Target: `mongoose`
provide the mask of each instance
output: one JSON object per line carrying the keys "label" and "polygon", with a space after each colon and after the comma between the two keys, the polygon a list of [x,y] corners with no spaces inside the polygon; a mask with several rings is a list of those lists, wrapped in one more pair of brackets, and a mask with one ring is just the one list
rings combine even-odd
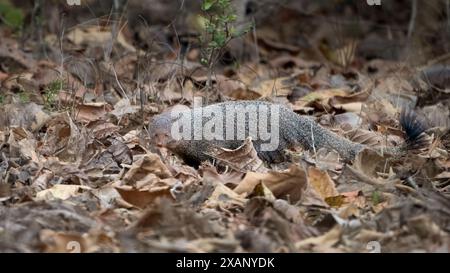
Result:
{"label": "mongoose", "polygon": [[[242,145],[244,138],[250,135],[258,155],[262,160],[268,163],[275,163],[285,160],[285,150],[300,145],[309,150],[313,151],[320,148],[327,148],[337,151],[345,161],[351,161],[366,145],[356,143],[334,133],[318,124],[310,117],[298,115],[286,106],[262,101],[228,101],[203,107],[194,107],[194,109],[182,110],[175,113],[171,111],[154,116],[150,123],[149,130],[152,143],[161,147],[165,147],[175,154],[181,157],[187,164],[197,166],[203,161],[211,161],[210,151],[213,146],[218,146],[223,148],[234,149]],[[409,148],[417,148],[425,130],[425,126],[419,122],[414,112],[403,110],[400,121],[407,138],[403,145],[396,147],[383,149],[385,153],[401,155],[406,153]],[[220,134],[224,137],[213,138],[201,135],[202,130]],[[183,139],[178,135],[174,138],[174,128],[176,133],[186,129]],[[265,148],[271,140],[277,146]],[[216,117],[215,128],[210,122]],[[270,132],[273,139],[268,140],[268,132]],[[199,133],[196,138],[195,133]]]}

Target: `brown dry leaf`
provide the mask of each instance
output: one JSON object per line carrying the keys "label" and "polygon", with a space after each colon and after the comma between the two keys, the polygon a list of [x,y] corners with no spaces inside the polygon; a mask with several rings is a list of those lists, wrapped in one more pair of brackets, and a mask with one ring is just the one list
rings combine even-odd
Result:
{"label": "brown dry leaf", "polygon": [[391,189],[394,187],[395,181],[386,181],[375,178],[365,174],[363,171],[359,170],[355,167],[349,165],[345,165],[337,181],[338,185],[338,191],[342,191],[367,190],[373,190],[373,187],[380,189]]}
{"label": "brown dry leaf", "polygon": [[267,200],[271,202],[274,202],[276,199],[272,192],[263,184],[265,183],[260,182],[255,186],[253,190],[249,195],[248,197],[250,198],[255,197],[264,197],[266,201]]}
{"label": "brown dry leaf", "polygon": [[172,169],[174,174],[173,177],[181,181],[183,181],[183,186],[187,186],[193,183],[197,182],[201,180],[201,178],[197,170],[187,165],[183,165],[179,166],[171,166],[171,170]]}
{"label": "brown dry leaf", "polygon": [[346,204],[345,200],[345,196],[341,195],[336,195],[338,196],[333,196],[325,198],[324,201],[331,207],[335,208],[339,208]]}
{"label": "brown dry leaf", "polygon": [[332,105],[341,104],[346,104],[366,101],[369,97],[371,93],[371,89],[372,85],[369,85],[362,91],[355,93],[350,94],[343,96],[338,95],[333,97],[330,102]]}
{"label": "brown dry leaf", "polygon": [[21,48],[20,44],[16,40],[5,37],[3,34],[2,41],[0,44],[0,58],[2,61],[2,70],[6,72],[11,74],[26,70],[31,70],[35,69],[36,65],[36,60],[29,55],[25,53]]}
{"label": "brown dry leaf", "polygon": [[278,78],[259,81],[253,84],[249,88],[249,90],[260,94],[260,97],[269,97],[267,98],[276,97],[287,97],[292,93],[292,89],[298,84],[296,77],[281,77],[283,78]]}
{"label": "brown dry leaf", "polygon": [[281,199],[278,199],[273,202],[273,205],[274,209],[281,213],[289,220],[296,224],[299,224],[304,225],[304,217],[301,212],[299,208],[299,207],[290,204],[286,201]]}
{"label": "brown dry leaf", "polygon": [[19,103],[15,104],[5,104],[1,105],[0,110],[0,129],[4,129],[10,127],[22,127],[28,130],[33,131],[39,128],[49,119],[49,115],[42,110],[42,106],[39,106],[31,101],[30,103],[23,104]]}
{"label": "brown dry leaf", "polygon": [[149,174],[153,174],[162,179],[173,177],[171,173],[165,164],[163,163],[158,155],[152,153],[148,153],[138,160],[134,162],[130,169],[124,177],[124,181],[132,183],[142,180],[145,176]]}
{"label": "brown dry leaf", "polygon": [[209,162],[205,162],[200,166],[200,170],[202,174],[204,180],[213,182],[217,181],[229,187],[229,188],[233,188],[237,186],[242,179],[243,175],[241,172],[233,171],[228,171],[224,173],[218,173],[217,168],[210,163]]}
{"label": "brown dry leaf", "polygon": [[338,225],[321,236],[309,238],[295,243],[296,249],[303,251],[312,252],[310,251],[317,252],[339,252],[335,246],[340,240],[342,232],[342,228]]}
{"label": "brown dry leaf", "polygon": [[209,154],[211,156],[222,164],[231,168],[237,171],[244,172],[250,171],[267,172],[268,169],[265,167],[263,161],[259,158],[255,149],[253,145],[251,137],[247,137],[243,144],[239,147],[233,150],[228,149],[220,147],[215,147],[211,150]]}
{"label": "brown dry leaf", "polygon": [[232,190],[221,183],[215,183],[215,188],[211,195],[208,199],[204,204],[206,207],[213,208],[219,207],[224,209],[228,209],[232,207],[238,207],[243,208],[245,203],[247,202],[247,199],[238,194]]}
{"label": "brown dry leaf", "polygon": [[4,73],[0,71],[0,83],[4,81],[8,78],[9,78],[9,75],[6,73]]}
{"label": "brown dry leaf", "polygon": [[32,188],[38,192],[39,191],[41,191],[47,189],[50,181],[54,176],[54,173],[48,170],[44,169],[43,169],[39,175],[34,179],[31,185]]}
{"label": "brown dry leaf", "polygon": [[330,110],[330,104],[329,102],[333,97],[338,96],[344,97],[349,95],[347,91],[343,89],[339,88],[335,89],[330,89],[320,90],[312,92],[296,101],[294,103],[293,109],[295,110],[302,109],[309,106],[314,106],[314,104],[318,104],[322,107],[326,109]]}
{"label": "brown dry leaf", "polygon": [[47,128],[46,134],[42,141],[42,145],[38,148],[41,155],[48,156],[57,156],[60,160],[67,161],[81,161],[85,151],[88,142],[87,135],[85,128],[79,129],[73,122],[68,113],[62,113],[52,117],[51,119],[47,121],[45,125]]}
{"label": "brown dry leaf", "polygon": [[36,196],[35,200],[37,201],[44,200],[49,201],[55,199],[59,199],[64,200],[68,199],[73,196],[75,196],[87,190],[91,190],[91,188],[87,186],[58,184],[50,188],[45,190],[43,190],[37,193]]}
{"label": "brown dry leaf", "polygon": [[360,113],[362,109],[363,105],[363,103],[367,100],[370,95],[372,85],[369,85],[366,89],[357,93],[346,95],[348,96],[335,96],[331,98],[329,102],[332,107],[336,109],[343,110],[347,112]]}
{"label": "brown dry leaf", "polygon": [[366,130],[358,128],[353,130],[347,131],[343,134],[352,141],[366,145],[370,147],[376,147],[385,146],[386,141],[385,137],[373,131]]}
{"label": "brown dry leaf", "polygon": [[299,53],[301,50],[301,48],[297,46],[293,45],[291,45],[278,41],[275,39],[267,37],[262,37],[258,36],[258,42],[261,43],[261,46],[276,50],[282,51],[286,51],[290,53],[295,54]]}
{"label": "brown dry leaf", "polygon": [[246,87],[242,82],[228,78],[222,75],[216,75],[215,79],[218,90],[224,95],[230,97],[234,97],[233,94],[237,94],[245,92],[247,88]]}
{"label": "brown dry leaf", "polygon": [[116,125],[110,122],[109,122],[102,120],[98,120],[91,122],[86,126],[93,135],[95,139],[100,140],[102,140],[110,136],[119,131],[120,127]]}
{"label": "brown dry leaf", "polygon": [[340,114],[336,115],[335,114],[332,118],[333,121],[342,128],[346,128],[353,129],[359,127],[360,127],[362,120],[360,116],[358,114],[350,112]]}
{"label": "brown dry leaf", "polygon": [[360,113],[362,109],[363,105],[363,103],[361,102],[352,102],[354,103],[338,104],[332,104],[332,107],[338,110],[342,110],[347,112]]}
{"label": "brown dry leaf", "polygon": [[9,137],[7,141],[9,146],[10,156],[19,156],[25,159],[31,160],[37,163],[41,161],[41,159],[36,151],[36,142],[32,134],[26,130],[22,128],[12,128],[10,130]]}
{"label": "brown dry leaf", "polygon": [[103,28],[95,26],[89,26],[87,27],[78,27],[74,29],[67,33],[67,38],[72,42],[77,45],[99,45],[104,46],[111,43],[116,42],[126,49],[131,52],[135,52],[136,50],[132,45],[127,42],[123,34],[120,31],[115,38],[112,35],[113,31],[111,29]]}
{"label": "brown dry leaf", "polygon": [[375,88],[372,92],[372,97],[377,100],[384,99],[389,101],[393,105],[399,108],[409,108],[413,109],[417,102],[417,97],[415,94],[414,89],[410,82],[406,78],[405,76],[400,75],[398,76],[392,76],[383,78]]}
{"label": "brown dry leaf", "polygon": [[353,163],[354,168],[360,171],[364,174],[370,177],[376,178],[378,177],[377,172],[385,172],[389,170],[389,165],[386,164],[386,159],[373,150],[369,149],[364,149],[358,153],[355,158],[354,165]]}
{"label": "brown dry leaf", "polygon": [[6,142],[6,136],[5,132],[4,132],[0,130],[0,143],[4,144],[2,143]]}
{"label": "brown dry leaf", "polygon": [[119,164],[124,164],[128,165],[132,164],[133,160],[133,156],[131,151],[126,144],[123,143],[120,139],[116,138],[110,138],[111,145],[108,147],[106,151],[110,153],[115,162]]}
{"label": "brown dry leaf", "polygon": [[98,120],[105,116],[106,114],[112,110],[112,107],[107,103],[99,102],[101,103],[86,103],[77,105],[76,110],[76,121],[84,123],[87,123]]}
{"label": "brown dry leaf", "polygon": [[281,55],[281,56],[274,58],[269,61],[269,65],[276,68],[281,68],[292,67],[305,68],[316,67],[320,65],[319,63],[308,61],[304,59],[290,55]]}
{"label": "brown dry leaf", "polygon": [[119,119],[128,114],[134,114],[140,111],[140,107],[135,105],[131,105],[131,104],[130,100],[124,98],[124,99],[119,100],[114,106],[114,109],[109,113],[115,116]]}
{"label": "brown dry leaf", "polygon": [[149,189],[137,189],[133,187],[129,186],[121,186],[119,187],[115,187],[124,201],[138,208],[143,209],[147,206],[154,203],[157,199],[164,198],[171,200],[174,199],[170,191],[171,187],[170,186],[156,187]]}
{"label": "brown dry leaf", "polygon": [[248,172],[244,178],[234,190],[237,194],[248,194],[252,192],[256,186],[261,182],[270,189],[276,198],[289,198],[290,201],[295,202],[300,200],[303,196],[304,192],[307,187],[307,180],[305,171],[300,167],[296,165],[292,165],[287,171],[270,171],[267,173]]}
{"label": "brown dry leaf", "polygon": [[308,169],[307,174],[308,182],[323,199],[325,199],[329,197],[335,196],[339,194],[337,190],[334,183],[330,177],[328,173],[328,172],[320,170],[319,169],[312,166],[311,165]]}

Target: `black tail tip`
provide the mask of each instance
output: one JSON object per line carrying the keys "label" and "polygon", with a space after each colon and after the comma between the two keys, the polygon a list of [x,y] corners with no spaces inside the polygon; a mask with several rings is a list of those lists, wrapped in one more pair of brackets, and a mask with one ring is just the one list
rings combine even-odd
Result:
{"label": "black tail tip", "polygon": [[430,144],[431,140],[430,136],[425,133],[428,128],[428,126],[424,119],[420,118],[413,110],[408,108],[404,108],[401,112],[400,117],[400,124],[402,128],[406,135],[406,142],[408,150],[422,150],[428,148]]}

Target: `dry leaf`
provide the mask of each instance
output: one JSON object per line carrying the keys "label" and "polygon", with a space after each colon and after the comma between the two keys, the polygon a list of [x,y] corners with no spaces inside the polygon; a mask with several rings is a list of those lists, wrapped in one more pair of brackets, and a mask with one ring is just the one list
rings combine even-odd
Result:
{"label": "dry leaf", "polygon": [[267,172],[267,169],[264,165],[262,161],[258,156],[256,151],[254,148],[251,137],[247,137],[243,144],[239,147],[233,150],[228,149],[219,147],[214,147],[209,153],[213,158],[217,160],[222,164],[231,168],[237,171],[243,172],[252,171]]}
{"label": "dry leaf", "polygon": [[142,190],[127,186],[114,187],[119,193],[123,200],[132,205],[138,208],[143,209],[149,205],[154,204],[158,198],[165,198],[170,200],[174,199],[170,191],[170,186],[160,187],[155,187],[151,190],[147,189]]}
{"label": "dry leaf", "polygon": [[338,195],[338,191],[337,191],[334,183],[326,171],[323,171],[311,166],[308,170],[307,174],[308,182],[323,199],[334,196]]}
{"label": "dry leaf", "polygon": [[289,169],[285,171],[270,171],[267,173],[262,173],[248,172],[244,178],[234,190],[236,193],[241,194],[245,193],[248,194],[254,190],[255,186],[262,182],[273,193],[276,198],[289,198],[290,201],[295,202],[301,199],[306,188],[307,184],[306,174],[302,168],[292,164]]}
{"label": "dry leaf", "polygon": [[75,185],[71,185],[57,184],[59,185],[55,185],[49,189],[43,190],[37,193],[35,199],[36,201],[45,200],[47,201],[55,199],[60,199],[64,200],[68,199],[73,196],[75,196],[87,190],[91,190],[91,188],[87,186]]}
{"label": "dry leaf", "polygon": [[165,164],[163,163],[158,155],[152,153],[148,153],[140,159],[133,163],[129,170],[126,174],[123,179],[127,184],[134,185],[139,182],[145,181],[147,183],[153,180],[150,178],[156,177],[159,179],[164,179],[172,177],[171,173]]}
{"label": "dry leaf", "polygon": [[295,101],[294,104],[293,109],[295,110],[304,108],[310,106],[314,106],[314,104],[319,104],[322,108],[330,110],[330,106],[329,108],[330,103],[329,102],[333,97],[338,96],[344,97],[349,95],[347,91],[343,89],[337,88],[339,89],[330,89],[320,90],[312,92],[305,96]]}
{"label": "dry leaf", "polygon": [[206,207],[214,208],[218,207],[223,208],[229,208],[234,206],[243,207],[247,200],[235,192],[224,185],[220,183],[215,183],[215,188],[211,195],[205,203]]}
{"label": "dry leaf", "polygon": [[282,78],[273,79],[267,80],[263,80],[256,83],[249,87],[249,90],[258,93],[262,97],[285,97],[289,96],[292,92],[293,87],[295,87],[298,83],[297,78],[293,77],[284,77]]}
{"label": "dry leaf", "polygon": [[112,110],[112,108],[109,104],[105,103],[83,103],[85,104],[81,104],[77,105],[76,109],[76,113],[75,117],[77,121],[84,123],[86,123],[98,120],[105,116],[106,114]]}

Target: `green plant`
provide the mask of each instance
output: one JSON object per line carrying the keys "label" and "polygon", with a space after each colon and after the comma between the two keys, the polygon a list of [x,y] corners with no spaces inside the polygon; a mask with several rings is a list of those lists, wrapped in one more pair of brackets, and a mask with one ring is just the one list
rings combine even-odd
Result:
{"label": "green plant", "polygon": [[373,191],[372,194],[372,201],[373,205],[377,205],[382,202],[382,197],[380,192],[378,191]]}
{"label": "green plant", "polygon": [[5,99],[3,95],[0,95],[0,104],[3,104]]}
{"label": "green plant", "polygon": [[17,8],[7,0],[5,1],[0,1],[0,22],[1,22],[15,30],[19,30],[22,28],[24,20],[24,13],[21,9]]}
{"label": "green plant", "polygon": [[202,0],[201,8],[203,12],[202,16],[204,24],[204,30],[200,38],[202,46],[202,52],[201,63],[208,68],[207,90],[211,88],[211,81],[213,72],[216,65],[222,55],[225,48],[231,40],[248,32],[251,27],[250,25],[242,28],[237,28],[234,24],[237,18],[237,14],[231,4],[231,0]]}
{"label": "green plant", "polygon": [[30,101],[29,94],[24,91],[20,91],[22,92],[18,93],[18,96],[21,103],[28,103]]}
{"label": "green plant", "polygon": [[50,110],[54,108],[56,103],[59,92],[63,89],[63,81],[59,79],[53,81],[49,84],[47,86],[44,91],[43,97],[44,101],[44,106],[45,108]]}

